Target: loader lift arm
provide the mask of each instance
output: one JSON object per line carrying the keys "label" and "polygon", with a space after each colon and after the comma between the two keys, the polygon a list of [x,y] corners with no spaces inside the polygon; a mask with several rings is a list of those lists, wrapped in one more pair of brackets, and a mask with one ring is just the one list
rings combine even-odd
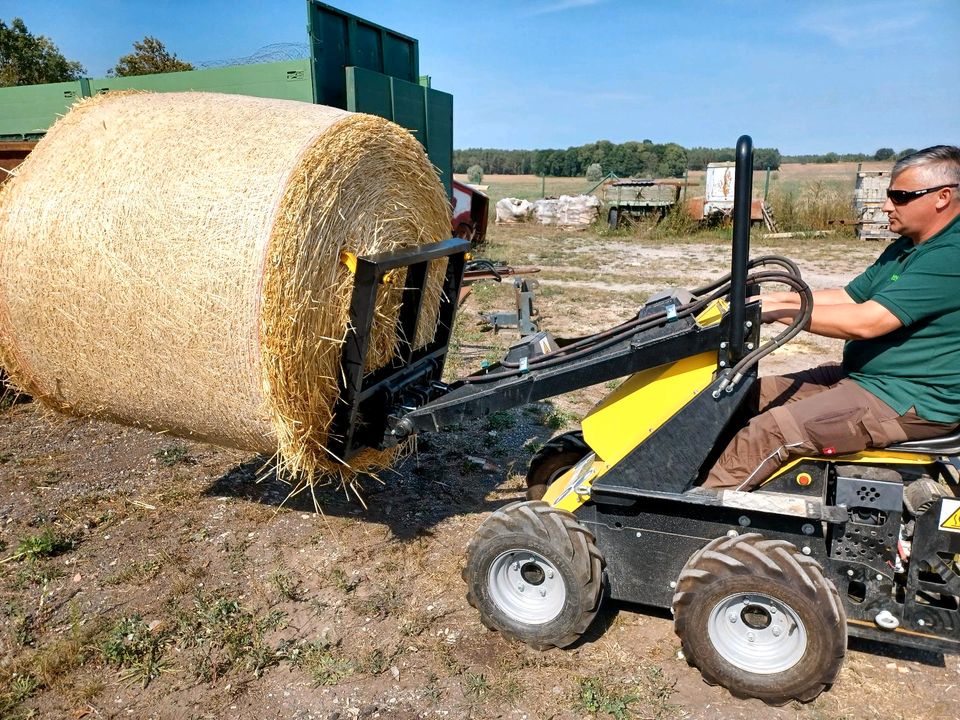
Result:
{"label": "loader lift arm", "polygon": [[[813,303],[809,290],[790,261],[772,256],[744,262],[742,289],[738,300],[731,275],[694,292],[690,300],[671,294],[649,301],[636,317],[612,329],[573,340],[559,340],[551,352],[531,357],[510,352],[503,361],[451,384],[438,398],[420,405],[413,396],[394,408],[387,420],[388,428],[382,447],[387,447],[419,431],[435,431],[450,425],[611,380],[705,352],[716,351],[721,370],[716,392],[728,396],[755,367],[759,359],[795,336],[806,323]],[[764,345],[759,344],[760,302],[746,302],[746,290],[770,282],[785,284],[801,292],[804,307],[796,321]],[[726,297],[742,304],[742,313],[734,313],[732,306],[719,323],[702,325],[696,320],[699,314]],[[762,270],[748,274],[746,270],[767,265],[779,265],[783,270]],[[732,324],[740,323],[740,334],[733,333]],[[526,343],[536,345],[539,335]]]}
{"label": "loader lift arm", "polygon": [[[472,375],[450,386],[449,391],[432,402],[409,412],[389,418],[391,437],[402,439],[419,431],[432,431],[473,418],[484,417],[494,412],[541,400],[660,365],[672,359],[717,349],[726,330],[724,326],[700,328],[689,314],[681,319],[661,322],[580,357],[564,352],[562,347],[556,351],[556,362],[542,369],[529,365],[524,369],[504,368],[502,361],[480,374]],[[666,315],[665,306],[675,308],[674,299],[670,298],[643,310],[657,317]]]}
{"label": "loader lift arm", "polygon": [[[719,371],[712,390],[714,399],[729,398],[747,375],[754,375],[758,360],[796,335],[806,325],[812,310],[812,295],[793,262],[775,255],[749,260],[750,172],[737,173],[731,273],[701,288],[665,294],[649,301],[636,316],[608,330],[570,340],[540,338],[546,347],[539,352],[528,340],[526,351],[517,345],[500,363],[448,385],[440,381],[456,312],[456,300],[462,280],[466,244],[455,240],[359,259],[350,315],[351,323],[341,361],[341,393],[328,445],[330,452],[344,461],[366,448],[390,448],[419,431],[432,430],[663,365],[691,355],[717,350]],[[400,338],[409,338],[417,324],[428,261],[450,257],[435,340],[418,351],[403,342],[392,364],[364,376],[363,371],[378,283],[389,270],[404,266],[410,268],[397,327]],[[759,344],[760,302],[746,302],[764,282],[784,284],[801,294],[801,310],[794,322],[765,344]],[[746,135],[737,143],[738,164],[747,169],[752,161],[752,143]],[[698,315],[727,301],[721,320],[700,324]]]}

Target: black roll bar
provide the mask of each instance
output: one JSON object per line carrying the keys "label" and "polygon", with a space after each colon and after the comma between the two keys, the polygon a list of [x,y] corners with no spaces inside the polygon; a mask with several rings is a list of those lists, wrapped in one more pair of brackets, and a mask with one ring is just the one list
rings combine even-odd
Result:
{"label": "black roll bar", "polygon": [[752,192],[753,158],[753,146],[751,136],[743,135],[737,140],[734,189],[733,233],[731,268],[729,356],[736,362],[745,354],[745,338],[747,334],[745,324],[746,284],[749,256]]}

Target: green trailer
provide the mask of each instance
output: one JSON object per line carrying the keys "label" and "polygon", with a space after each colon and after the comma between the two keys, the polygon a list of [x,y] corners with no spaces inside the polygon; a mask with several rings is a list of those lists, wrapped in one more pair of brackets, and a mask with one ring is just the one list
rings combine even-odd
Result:
{"label": "green trailer", "polygon": [[680,193],[680,183],[673,181],[657,181],[650,179],[623,178],[606,183],[603,189],[603,201],[607,208],[607,218],[610,228],[614,229],[623,224],[653,217],[658,222],[677,203]]}
{"label": "green trailer", "polygon": [[0,142],[13,142],[34,141],[40,138],[57,118],[65,113],[76,100],[90,95],[89,80],[83,79],[78,81],[14,87],[0,88]]}

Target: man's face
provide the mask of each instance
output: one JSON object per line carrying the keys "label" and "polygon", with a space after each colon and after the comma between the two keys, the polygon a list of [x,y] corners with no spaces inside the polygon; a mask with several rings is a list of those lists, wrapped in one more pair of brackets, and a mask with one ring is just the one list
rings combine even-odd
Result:
{"label": "man's face", "polygon": [[[938,219],[937,206],[943,204],[942,191],[930,193],[916,198],[904,204],[896,205],[888,198],[881,209],[889,216],[891,231],[909,238],[917,242],[921,242],[931,235],[930,229],[936,226]],[[941,184],[943,182],[930,182],[922,175],[922,168],[911,167],[904,170],[893,178],[889,188],[899,190],[917,190]]]}

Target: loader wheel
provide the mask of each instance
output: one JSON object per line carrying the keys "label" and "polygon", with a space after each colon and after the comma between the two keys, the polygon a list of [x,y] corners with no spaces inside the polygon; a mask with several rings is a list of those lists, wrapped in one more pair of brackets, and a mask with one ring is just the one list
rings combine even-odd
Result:
{"label": "loader wheel", "polygon": [[528,500],[541,500],[551,483],[570,469],[590,451],[584,440],[582,431],[578,430],[561,434],[551,439],[532,456],[526,478],[527,484],[526,496]]}
{"label": "loader wheel", "polygon": [[771,705],[782,705],[792,700],[809,702],[834,682],[843,664],[847,643],[846,618],[837,590],[815,561],[801,554],[794,545],[782,540],[766,540],[758,533],[716,539],[692,556],[679,576],[672,604],[676,629],[688,662],[699,669],[707,683],[722,685],[737,697],[756,697]]}
{"label": "loader wheel", "polygon": [[484,625],[542,650],[553,646],[564,647],[576,641],[594,620],[601,601],[604,563],[591,533],[582,526],[571,513],[553,508],[542,501],[513,503],[495,512],[478,529],[469,543],[463,577],[468,586],[467,599],[479,612]]}

